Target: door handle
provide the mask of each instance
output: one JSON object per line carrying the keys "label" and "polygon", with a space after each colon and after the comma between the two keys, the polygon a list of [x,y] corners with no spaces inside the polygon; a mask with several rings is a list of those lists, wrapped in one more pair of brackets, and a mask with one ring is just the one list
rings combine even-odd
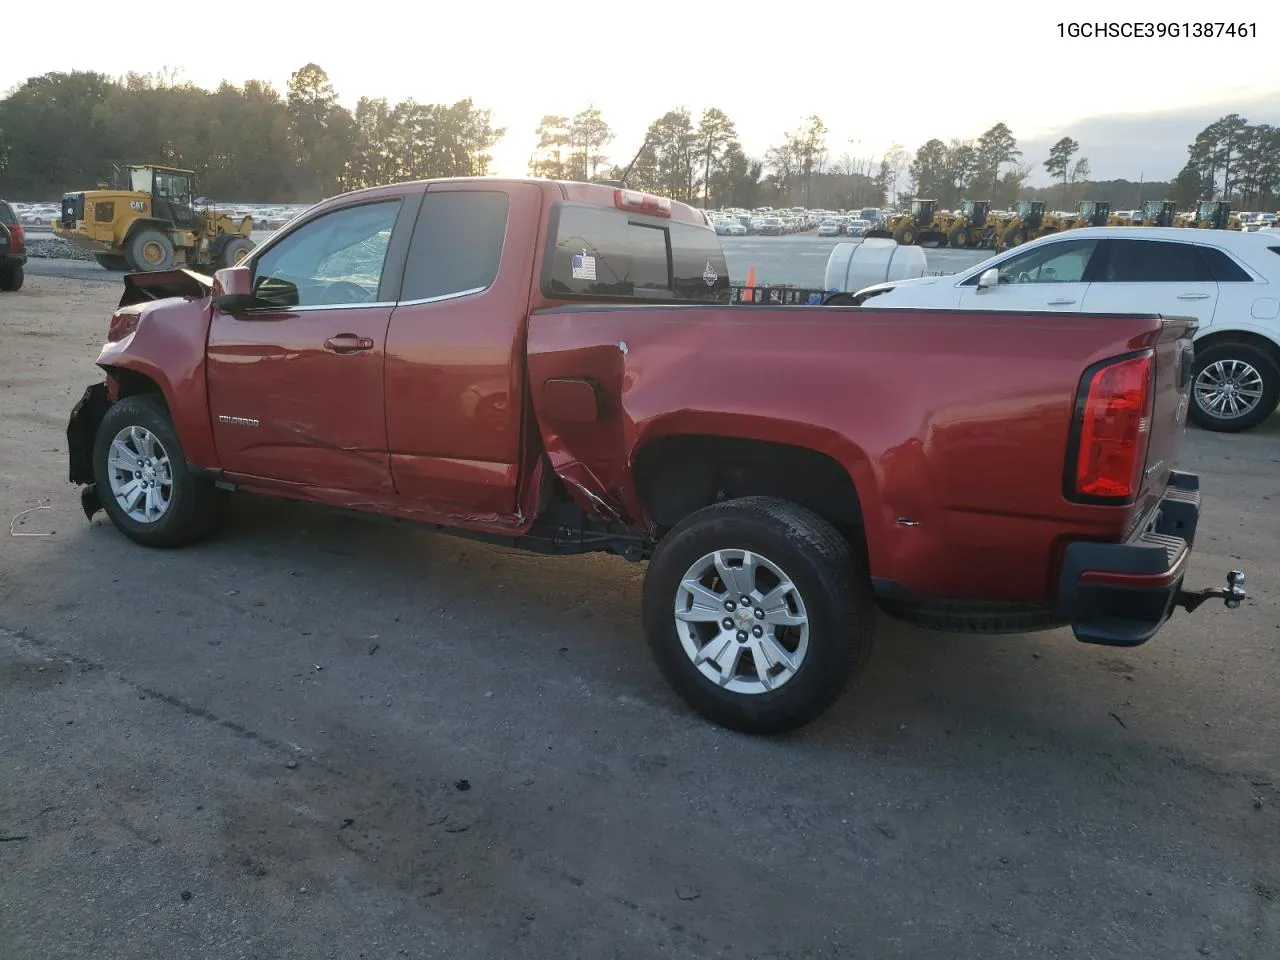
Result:
{"label": "door handle", "polygon": [[1207,299],[1211,296],[1206,293],[1189,293],[1176,296],[1178,300],[1200,300]]}
{"label": "door handle", "polygon": [[1070,305],[1076,303],[1076,299],[1057,299],[1048,301],[1048,305],[1056,306],[1063,305]]}
{"label": "door handle", "polygon": [[354,334],[340,334],[329,338],[324,343],[325,349],[335,353],[344,354],[373,349],[373,339],[355,336]]}

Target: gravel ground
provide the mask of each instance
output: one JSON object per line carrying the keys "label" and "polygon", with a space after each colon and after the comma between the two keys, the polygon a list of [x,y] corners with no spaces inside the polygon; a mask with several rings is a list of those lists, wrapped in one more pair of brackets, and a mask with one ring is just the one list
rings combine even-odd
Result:
{"label": "gravel ground", "polygon": [[33,237],[28,235],[26,242],[28,257],[42,259],[58,259],[95,262],[92,254],[69,241],[58,237]]}
{"label": "gravel ground", "polygon": [[682,707],[649,662],[638,619],[640,567],[605,558],[551,560],[243,496],[220,537],[185,551],[148,551],[130,544],[100,517],[88,524],[66,479],[65,417],[87,383],[117,289],[112,284],[36,276],[20,294],[0,297],[0,514],[14,524],[0,543],[0,955],[5,960],[236,960],[734,957],[982,960],[1272,958],[1280,956],[1280,615],[1274,586],[1280,574],[1280,424],[1237,437],[1190,432],[1182,463],[1201,472],[1207,502],[1191,579],[1216,584],[1228,568],[1245,568],[1254,597],[1235,613],[1212,604],[1176,619],[1150,644],[1127,651],[1083,646],[1064,632],[998,638],[946,637],[883,620],[870,666],[830,715],[797,735],[775,740],[745,738],[704,724]]}

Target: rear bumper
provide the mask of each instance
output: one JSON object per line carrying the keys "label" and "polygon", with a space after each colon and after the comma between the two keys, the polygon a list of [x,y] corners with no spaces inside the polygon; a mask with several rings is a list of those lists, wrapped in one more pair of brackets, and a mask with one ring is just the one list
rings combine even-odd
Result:
{"label": "rear bumper", "polygon": [[[1191,611],[1206,599],[1222,598],[1230,608],[1238,606],[1245,593],[1240,585],[1191,595],[1182,588],[1196,534],[1200,510],[1199,479],[1195,474],[1175,472],[1152,520],[1124,543],[1073,542],[1067,546],[1060,575],[1057,608],[1063,620],[1070,623],[1078,641],[1113,646],[1137,646],[1149,640],[1181,605]],[[1243,575],[1233,573],[1228,582],[1234,584],[1243,584]]]}

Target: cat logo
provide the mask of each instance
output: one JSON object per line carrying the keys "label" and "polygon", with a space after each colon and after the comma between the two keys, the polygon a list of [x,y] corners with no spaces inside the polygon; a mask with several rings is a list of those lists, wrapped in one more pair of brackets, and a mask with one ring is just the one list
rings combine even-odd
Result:
{"label": "cat logo", "polygon": [[142,200],[130,200],[130,206],[132,210],[140,212],[145,212],[146,203]]}

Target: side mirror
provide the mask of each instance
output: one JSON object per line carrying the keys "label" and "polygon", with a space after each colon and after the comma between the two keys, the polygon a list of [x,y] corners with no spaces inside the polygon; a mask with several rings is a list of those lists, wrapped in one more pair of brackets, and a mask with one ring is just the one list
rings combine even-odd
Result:
{"label": "side mirror", "polygon": [[254,304],[254,298],[251,292],[252,276],[250,268],[243,266],[223,268],[215,272],[212,292],[213,302],[220,311],[233,315],[248,309]]}
{"label": "side mirror", "polygon": [[987,289],[997,286],[999,282],[999,273],[998,268],[993,267],[983,272],[979,278],[977,286],[979,290]]}

